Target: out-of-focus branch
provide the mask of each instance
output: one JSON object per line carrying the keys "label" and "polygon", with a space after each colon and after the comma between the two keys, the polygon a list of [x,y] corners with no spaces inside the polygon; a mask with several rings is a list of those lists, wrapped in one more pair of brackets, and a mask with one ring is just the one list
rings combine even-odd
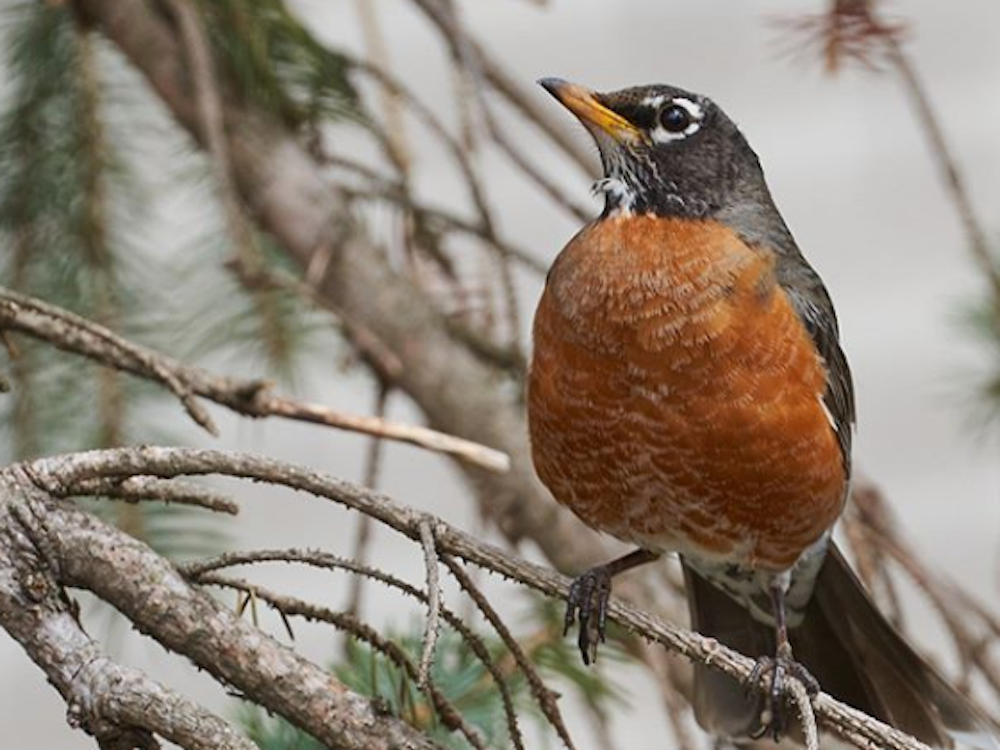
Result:
{"label": "out-of-focus branch", "polygon": [[428,222],[431,227],[475,237],[495,246],[496,251],[509,255],[511,259],[535,274],[543,276],[547,271],[547,265],[523,248],[489,234],[480,226],[443,209],[431,207],[418,201],[412,194],[400,190],[389,183],[374,183],[363,189],[345,188],[344,192],[350,197],[361,200],[382,200],[412,211]]}
{"label": "out-of-focus branch", "polygon": [[[404,177],[409,175],[412,159],[406,134],[404,118],[399,94],[383,89],[380,104],[387,127],[384,130],[391,160]],[[376,5],[366,0],[355,0],[355,7],[368,53],[375,63],[375,69],[387,71],[391,69],[389,48],[378,18]]]}
{"label": "out-of-focus branch", "polygon": [[184,52],[192,74],[200,131],[206,146],[218,195],[224,211],[226,226],[238,258],[242,263],[251,264],[256,256],[252,234],[240,205],[239,196],[233,185],[228,145],[226,137],[222,102],[217,86],[216,75],[212,53],[197,7],[191,0],[165,0],[177,21]]}
{"label": "out-of-focus branch", "polygon": [[[371,331],[403,364],[391,383],[418,403],[434,428],[503,450],[511,457],[511,471],[500,477],[469,471],[475,488],[505,537],[514,542],[530,537],[561,570],[581,570],[603,558],[606,547],[599,537],[549,501],[531,468],[524,417],[517,393],[497,386],[504,376],[457,340],[427,294],[393,269],[386,255],[354,220],[343,195],[329,185],[322,167],[294,133],[265,113],[231,95],[220,85],[227,123],[234,180],[262,229],[269,232],[300,267],[319,269],[308,275],[324,304],[336,307],[339,316],[362,330]],[[75,7],[102,31],[142,73],[176,119],[193,134],[198,134],[196,110],[175,32],[149,0],[122,3],[111,0],[74,0]]]}
{"label": "out-of-focus branch", "polygon": [[1000,300],[1000,266],[990,246],[982,223],[974,207],[966,186],[966,182],[942,128],[940,121],[914,65],[896,37],[887,35],[884,40],[888,56],[915,111],[928,143],[930,152],[937,165],[965,232],[970,249],[981,271],[989,281],[995,299]]}
{"label": "out-of-focus branch", "polygon": [[510,461],[499,451],[429,429],[390,422],[382,418],[345,414],[321,405],[297,401],[273,394],[267,381],[247,380],[217,376],[203,369],[184,365],[158,353],[127,341],[103,327],[56,307],[0,287],[0,328],[21,332],[48,342],[59,348],[93,359],[108,367],[122,370],[164,384],[184,401],[189,413],[201,415],[197,423],[210,426],[214,435],[217,431],[210,418],[193,397],[202,396],[245,416],[259,418],[275,416],[348,430],[416,445],[426,449],[447,453],[492,471],[505,471]]}
{"label": "out-of-focus branch", "polygon": [[846,522],[855,528],[855,533],[862,535],[866,543],[897,564],[921,591],[939,616],[950,634],[963,666],[970,673],[978,672],[995,695],[1000,695],[1000,667],[990,647],[1000,635],[1000,620],[969,594],[943,577],[924,562],[924,556],[916,553],[899,534],[885,499],[877,488],[870,484],[862,484],[854,490],[852,507]]}
{"label": "out-of-focus branch", "polygon": [[456,45],[468,44],[469,53],[475,56],[484,79],[529,121],[534,124],[586,174],[591,174],[595,164],[592,155],[574,141],[565,137],[566,130],[561,122],[554,117],[551,112],[540,105],[539,100],[527,94],[519,83],[479,44],[462,33],[455,23],[445,4],[439,0],[412,0],[415,4],[440,31],[443,40],[449,45],[456,56],[462,57]]}
{"label": "out-of-focus branch", "polygon": [[[491,131],[491,117],[483,96],[485,88],[477,57],[468,45],[468,37],[463,31],[458,9],[452,0],[440,0],[439,5],[450,18],[454,28],[459,34],[452,46],[454,53],[452,71],[456,92],[454,98],[458,104],[461,120],[463,149],[468,155],[470,164],[481,165],[483,153],[481,131]],[[508,328],[507,342],[518,353],[522,350],[521,313],[517,292],[509,257],[501,253],[494,253],[490,259],[503,299],[503,308]],[[484,194],[477,196],[476,204],[484,227],[491,236],[499,236],[500,230],[493,216],[492,210]],[[482,182],[476,173],[475,185]]]}
{"label": "out-of-focus branch", "polygon": [[[116,533],[78,511],[47,503],[46,545],[58,555],[64,582],[90,589],[108,601],[167,646],[185,654],[218,677],[237,685],[255,700],[292,719],[320,738],[305,706],[289,705],[290,694],[275,695],[275,686],[258,681],[274,676],[260,673],[269,668],[302,669],[304,688],[299,700],[319,701],[309,690],[315,687],[308,663],[289,664],[299,658],[287,652],[270,653],[261,665],[245,663],[246,654],[231,644],[250,637],[243,624],[219,615],[216,603],[191,591],[176,571],[140,543],[111,540]],[[254,455],[193,449],[144,447],[79,453],[37,460],[8,470],[0,475],[22,486],[10,494],[25,496],[25,482],[54,494],[82,480],[135,474],[170,478],[187,475],[221,474],[279,485],[327,499],[368,515],[418,544],[425,524],[433,524],[437,553],[462,558],[552,597],[566,597],[570,580],[546,568],[515,557],[437,519],[364,488],[291,464]],[[674,626],[615,598],[609,604],[609,617],[640,637],[652,640],[692,660],[720,670],[741,681],[747,681],[755,662],[713,640]],[[894,750],[928,750],[921,742],[821,693],[812,703],[819,723],[859,747],[876,746]],[[200,639],[185,638],[185,630],[198,622]],[[151,602],[147,592],[167,587],[171,590]],[[119,569],[123,566],[134,572],[123,586]],[[138,606],[137,591],[142,591],[144,606]],[[230,644],[223,650],[223,637]]]}
{"label": "out-of-focus branch", "polygon": [[914,108],[917,120],[924,133],[932,156],[943,178],[943,184],[954,205],[974,259],[989,282],[995,298],[1000,299],[1000,264],[990,246],[984,226],[973,205],[962,173],[942,127],[939,116],[913,63],[904,47],[906,24],[889,18],[881,11],[879,0],[830,0],[826,11],[820,14],[792,16],[781,20],[781,25],[804,39],[806,48],[817,47],[821,50],[827,72],[833,73],[839,70],[844,62],[852,60],[877,71],[888,62]]}

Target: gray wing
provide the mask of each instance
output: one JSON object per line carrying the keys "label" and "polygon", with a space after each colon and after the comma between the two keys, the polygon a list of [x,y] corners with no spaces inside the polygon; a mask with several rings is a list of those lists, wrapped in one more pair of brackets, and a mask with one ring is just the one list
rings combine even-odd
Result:
{"label": "gray wing", "polygon": [[848,362],[839,342],[839,329],[834,307],[829,295],[819,276],[796,250],[796,254],[786,253],[779,256],[776,270],[778,280],[825,362],[827,370],[827,389],[824,395],[824,402],[832,417],[846,468],[850,471],[852,438],[855,419],[855,406],[853,382]]}
{"label": "gray wing", "polygon": [[834,306],[820,277],[802,255],[792,235],[775,206],[760,174],[760,181],[749,188],[750,194],[720,209],[716,218],[736,231],[747,244],[775,253],[777,279],[824,360],[828,371],[827,388],[823,401],[830,413],[842,453],[845,467],[850,474],[852,436],[855,419],[854,390],[849,366],[839,343],[839,330]]}

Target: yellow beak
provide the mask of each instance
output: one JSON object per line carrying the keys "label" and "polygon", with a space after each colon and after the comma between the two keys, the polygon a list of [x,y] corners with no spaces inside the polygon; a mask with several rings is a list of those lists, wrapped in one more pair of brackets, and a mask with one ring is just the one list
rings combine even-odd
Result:
{"label": "yellow beak", "polygon": [[543,78],[537,82],[574,114],[585,126],[597,135],[605,134],[618,142],[632,141],[640,135],[640,130],[620,115],[597,101],[594,92],[582,86],[557,78]]}

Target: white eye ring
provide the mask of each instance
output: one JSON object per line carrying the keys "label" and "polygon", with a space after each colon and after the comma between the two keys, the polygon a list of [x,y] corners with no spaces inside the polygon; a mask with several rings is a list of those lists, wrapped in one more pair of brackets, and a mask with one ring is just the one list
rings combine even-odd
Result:
{"label": "white eye ring", "polygon": [[[668,131],[658,120],[655,127],[650,133],[652,140],[657,143],[666,143],[683,139],[692,135],[700,130],[704,113],[702,107],[695,102],[683,97],[677,97],[670,100],[669,106],[678,106],[687,111],[691,118],[691,122],[684,130],[676,132]],[[662,97],[651,97],[648,103],[653,104],[653,99],[657,99],[657,106],[662,101]]]}

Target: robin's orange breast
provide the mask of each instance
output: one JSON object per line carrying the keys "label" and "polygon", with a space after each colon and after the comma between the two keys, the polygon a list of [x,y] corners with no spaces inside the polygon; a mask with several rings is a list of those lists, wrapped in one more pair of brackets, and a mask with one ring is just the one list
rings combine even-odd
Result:
{"label": "robin's orange breast", "polygon": [[534,353],[529,382],[529,415],[533,457],[539,475],[557,499],[592,526],[650,549],[672,550],[774,571],[787,568],[837,520],[845,495],[845,470],[835,431],[821,398],[826,390],[826,367],[774,276],[774,256],[745,244],[730,229],[714,223],[633,216],[603,219],[588,226],[572,240],[555,263],[537,311],[534,326]]}

